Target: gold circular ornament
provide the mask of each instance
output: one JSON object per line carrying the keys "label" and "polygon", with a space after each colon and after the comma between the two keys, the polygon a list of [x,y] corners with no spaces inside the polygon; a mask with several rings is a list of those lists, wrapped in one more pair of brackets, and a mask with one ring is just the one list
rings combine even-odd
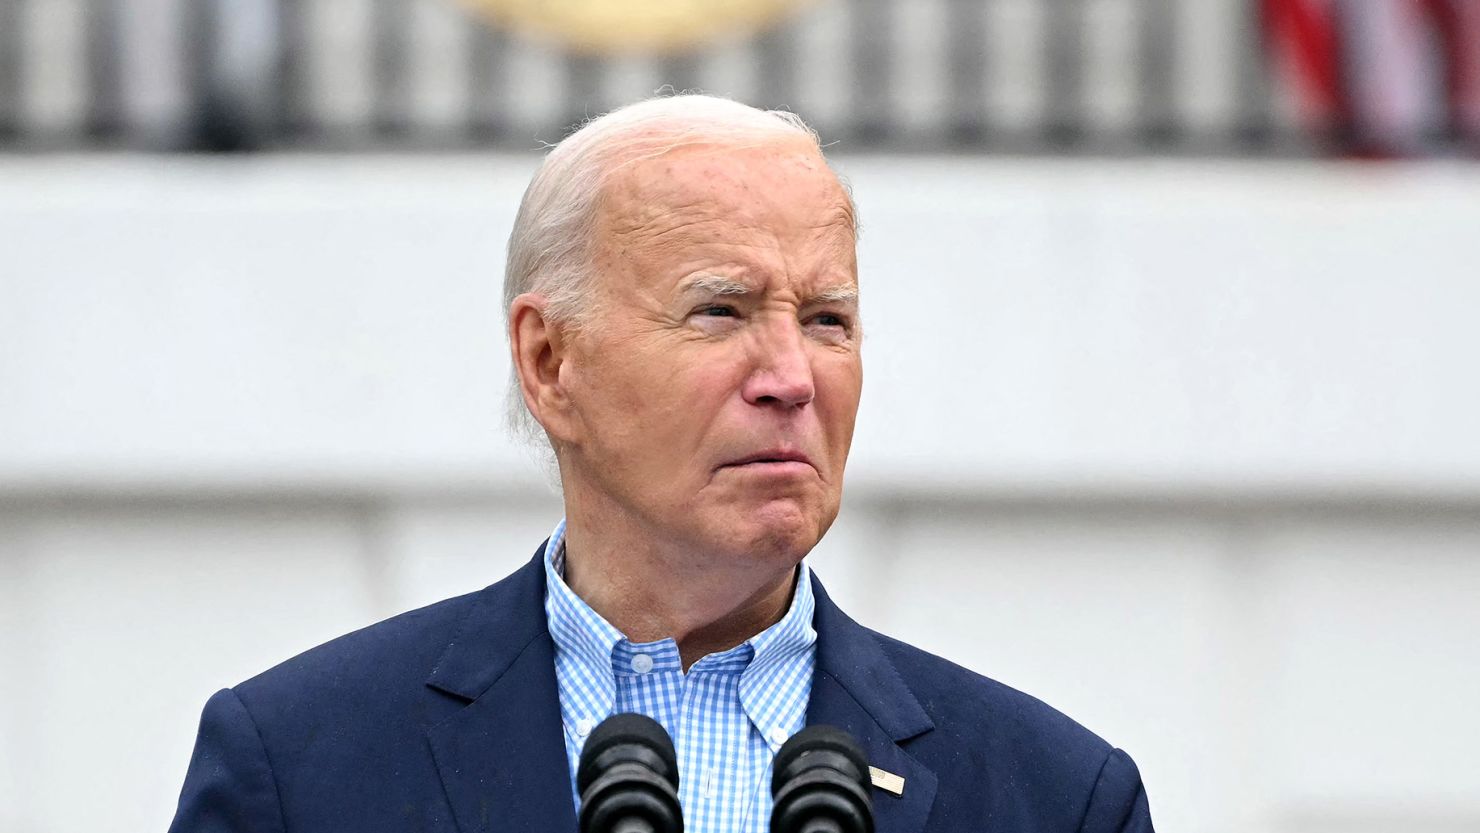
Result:
{"label": "gold circular ornament", "polygon": [[633,52],[665,52],[683,49],[723,35],[755,30],[799,8],[806,0],[466,0],[476,8],[516,30],[553,38],[579,51],[602,53]]}

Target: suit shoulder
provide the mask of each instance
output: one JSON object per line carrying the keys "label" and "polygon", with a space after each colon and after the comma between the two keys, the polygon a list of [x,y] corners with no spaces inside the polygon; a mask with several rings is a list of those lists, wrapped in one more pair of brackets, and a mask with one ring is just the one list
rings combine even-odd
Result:
{"label": "suit shoulder", "polygon": [[336,638],[301,653],[239,684],[234,690],[249,704],[275,702],[290,698],[299,701],[329,696],[357,697],[368,691],[386,695],[401,682],[420,688],[485,589],[452,598],[397,615]]}
{"label": "suit shoulder", "polygon": [[1043,831],[1080,830],[1103,773],[1117,755],[1112,745],[1065,714],[1032,696],[908,644],[876,634],[883,651],[935,726],[910,742],[909,751],[935,771],[939,779],[938,794],[957,797],[934,810],[935,829],[950,830],[979,828],[982,818],[1012,819],[1026,807],[1031,809],[1031,829]]}
{"label": "suit shoulder", "polygon": [[966,739],[971,739],[1031,758],[1043,757],[1066,764],[1074,761],[1075,769],[1098,770],[1113,749],[1111,744],[1064,713],[1033,696],[902,641],[874,632],[879,642],[939,730]]}

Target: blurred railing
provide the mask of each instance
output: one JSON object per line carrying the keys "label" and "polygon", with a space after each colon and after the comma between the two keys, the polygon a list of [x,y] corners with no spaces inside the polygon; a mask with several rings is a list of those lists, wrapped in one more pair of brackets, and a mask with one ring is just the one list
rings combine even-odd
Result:
{"label": "blurred railing", "polygon": [[127,149],[165,150],[535,148],[586,117],[668,86],[731,95],[755,104],[794,109],[848,150],[1074,153],[1305,154],[1316,149],[1272,90],[1253,3],[1246,0],[816,0],[771,29],[668,56],[604,57],[578,54],[499,27],[452,0],[0,0],[0,150]]}

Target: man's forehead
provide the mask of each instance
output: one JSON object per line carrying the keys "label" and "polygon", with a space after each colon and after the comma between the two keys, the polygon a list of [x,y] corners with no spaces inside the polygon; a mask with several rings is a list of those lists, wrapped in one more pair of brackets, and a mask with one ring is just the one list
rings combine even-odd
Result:
{"label": "man's forehead", "polygon": [[850,197],[816,149],[800,142],[773,142],[756,146],[707,145],[679,148],[654,157],[631,161],[616,168],[603,187],[602,211],[605,229],[618,234],[644,230],[658,233],[706,224],[768,221],[798,231],[842,225],[852,232],[854,219]]}

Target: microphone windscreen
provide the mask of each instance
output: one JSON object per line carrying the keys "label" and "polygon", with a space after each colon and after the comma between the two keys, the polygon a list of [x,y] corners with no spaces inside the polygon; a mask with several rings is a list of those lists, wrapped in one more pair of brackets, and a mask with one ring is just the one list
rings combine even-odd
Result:
{"label": "microphone windscreen", "polygon": [[583,793],[600,772],[596,763],[603,753],[618,746],[629,745],[640,747],[654,754],[662,766],[653,769],[676,787],[679,773],[675,749],[670,736],[658,722],[644,715],[633,713],[622,713],[610,717],[597,726],[588,737],[582,750],[577,770],[577,790]]}
{"label": "microphone windscreen", "polygon": [[[772,786],[773,793],[809,763],[803,757],[818,751],[834,753],[853,767],[853,771],[845,773],[852,778],[867,783],[867,765],[864,753],[854,738],[844,730],[829,725],[813,725],[805,728],[789,739],[776,754],[773,765]],[[839,762],[837,757],[829,756],[829,761],[836,769]]]}
{"label": "microphone windscreen", "polygon": [[773,762],[772,788],[774,799],[771,821],[771,833],[874,833],[875,828],[870,791],[871,781],[863,751],[849,734],[838,728],[818,725],[805,728],[782,745]]}

